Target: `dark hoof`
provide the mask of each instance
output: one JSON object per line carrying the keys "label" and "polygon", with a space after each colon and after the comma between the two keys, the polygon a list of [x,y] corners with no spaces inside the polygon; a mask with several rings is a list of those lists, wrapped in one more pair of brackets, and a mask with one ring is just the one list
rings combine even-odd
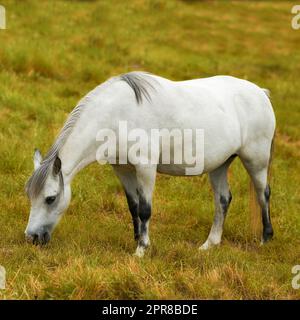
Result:
{"label": "dark hoof", "polygon": [[272,228],[269,228],[263,231],[263,241],[261,242],[265,243],[271,240],[272,240],[274,233]]}

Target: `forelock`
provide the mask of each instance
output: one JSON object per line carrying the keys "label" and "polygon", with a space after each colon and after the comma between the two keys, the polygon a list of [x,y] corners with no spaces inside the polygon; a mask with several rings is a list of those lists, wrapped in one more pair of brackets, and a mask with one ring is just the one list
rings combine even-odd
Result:
{"label": "forelock", "polygon": [[[53,160],[45,159],[41,164],[33,173],[32,175],[27,182],[26,185],[25,189],[27,194],[30,199],[33,199],[37,198],[40,193],[43,189],[45,185],[46,181],[48,177],[52,172],[53,162]],[[58,175],[59,181],[59,183],[62,189],[64,184],[63,181],[63,176],[61,170]]]}

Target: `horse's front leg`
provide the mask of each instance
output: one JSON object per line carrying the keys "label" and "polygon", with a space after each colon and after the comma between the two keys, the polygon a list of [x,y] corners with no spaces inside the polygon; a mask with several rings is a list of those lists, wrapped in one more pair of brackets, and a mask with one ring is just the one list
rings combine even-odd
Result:
{"label": "horse's front leg", "polygon": [[128,165],[113,165],[113,168],[123,187],[125,192],[126,197],[129,210],[131,214],[134,230],[134,238],[137,242],[140,237],[140,224],[139,211],[138,206],[139,208],[139,202],[138,187],[135,169]]}
{"label": "horse's front leg", "polygon": [[138,241],[138,245],[135,254],[139,257],[143,256],[146,248],[150,245],[149,232],[149,223],[151,215],[152,199],[153,192],[155,183],[156,173],[156,165],[143,166],[145,165],[140,165],[136,167],[136,174],[138,186],[138,199],[139,197],[138,213],[140,221],[140,235]]}

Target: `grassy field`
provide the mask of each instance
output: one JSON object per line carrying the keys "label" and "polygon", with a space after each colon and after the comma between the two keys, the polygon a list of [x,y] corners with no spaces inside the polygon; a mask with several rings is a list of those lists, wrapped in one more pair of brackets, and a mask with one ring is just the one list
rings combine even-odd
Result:
{"label": "grassy field", "polygon": [[[299,85],[300,63],[300,32],[291,28],[291,8],[294,2],[248,1],[179,1],[172,0],[96,1],[1,1],[7,12],[7,30],[0,30],[0,261],[7,271],[7,289],[0,291],[0,299],[168,299],[300,299],[300,291],[292,288],[292,266],[300,263],[300,148],[300,94]],[[235,161],[231,169],[230,178],[233,200],[225,226],[222,246],[207,252],[198,252],[198,246],[204,242],[211,226],[213,214],[213,198],[207,177],[181,178],[158,176],[150,231],[152,245],[143,260],[134,257],[135,244],[133,240],[131,220],[120,184],[109,166],[93,165],[81,172],[73,181],[73,201],[47,247],[41,248],[24,243],[24,234],[29,212],[29,202],[24,193],[24,185],[33,168],[32,159],[34,146],[46,153],[66,117],[81,97],[108,77],[131,70],[144,70],[176,80],[204,77],[220,74],[227,74],[247,79],[271,90],[272,100],[277,118],[277,131],[271,181],[272,193],[271,210],[275,232],[274,240],[262,248],[251,233],[249,207],[249,179],[239,161]]]}

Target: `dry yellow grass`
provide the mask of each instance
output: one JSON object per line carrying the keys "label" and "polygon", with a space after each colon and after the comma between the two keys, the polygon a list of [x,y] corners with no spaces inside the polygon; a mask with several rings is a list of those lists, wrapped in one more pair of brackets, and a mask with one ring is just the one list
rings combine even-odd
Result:
{"label": "dry yellow grass", "polygon": [[[159,0],[129,1],[1,1],[7,12],[7,29],[0,31],[0,262],[7,269],[7,289],[0,291],[0,299],[165,299],[169,298],[186,299],[300,299],[300,291],[292,288],[292,265],[300,264],[299,137],[300,107],[299,75],[300,55],[299,48],[300,32],[292,29],[290,23],[292,2],[251,1],[165,1]],[[271,181],[272,193],[272,216],[275,232],[275,240],[261,248],[251,235],[249,208],[249,180],[239,161],[235,161],[231,170],[230,178],[233,200],[226,223],[223,244],[210,252],[198,252],[197,248],[205,240],[212,222],[213,201],[207,177],[183,178],[159,176],[157,180],[151,229],[152,246],[142,261],[132,257],[135,247],[132,237],[131,220],[121,188],[110,167],[93,165],[79,174],[74,181],[72,204],[54,234],[51,243],[45,248],[34,247],[25,243],[23,234],[28,218],[29,204],[24,192],[24,185],[32,169],[32,154],[35,146],[46,152],[66,117],[81,97],[98,84],[111,76],[135,69],[142,69],[176,80],[224,74],[245,78],[271,90],[278,126]]]}

